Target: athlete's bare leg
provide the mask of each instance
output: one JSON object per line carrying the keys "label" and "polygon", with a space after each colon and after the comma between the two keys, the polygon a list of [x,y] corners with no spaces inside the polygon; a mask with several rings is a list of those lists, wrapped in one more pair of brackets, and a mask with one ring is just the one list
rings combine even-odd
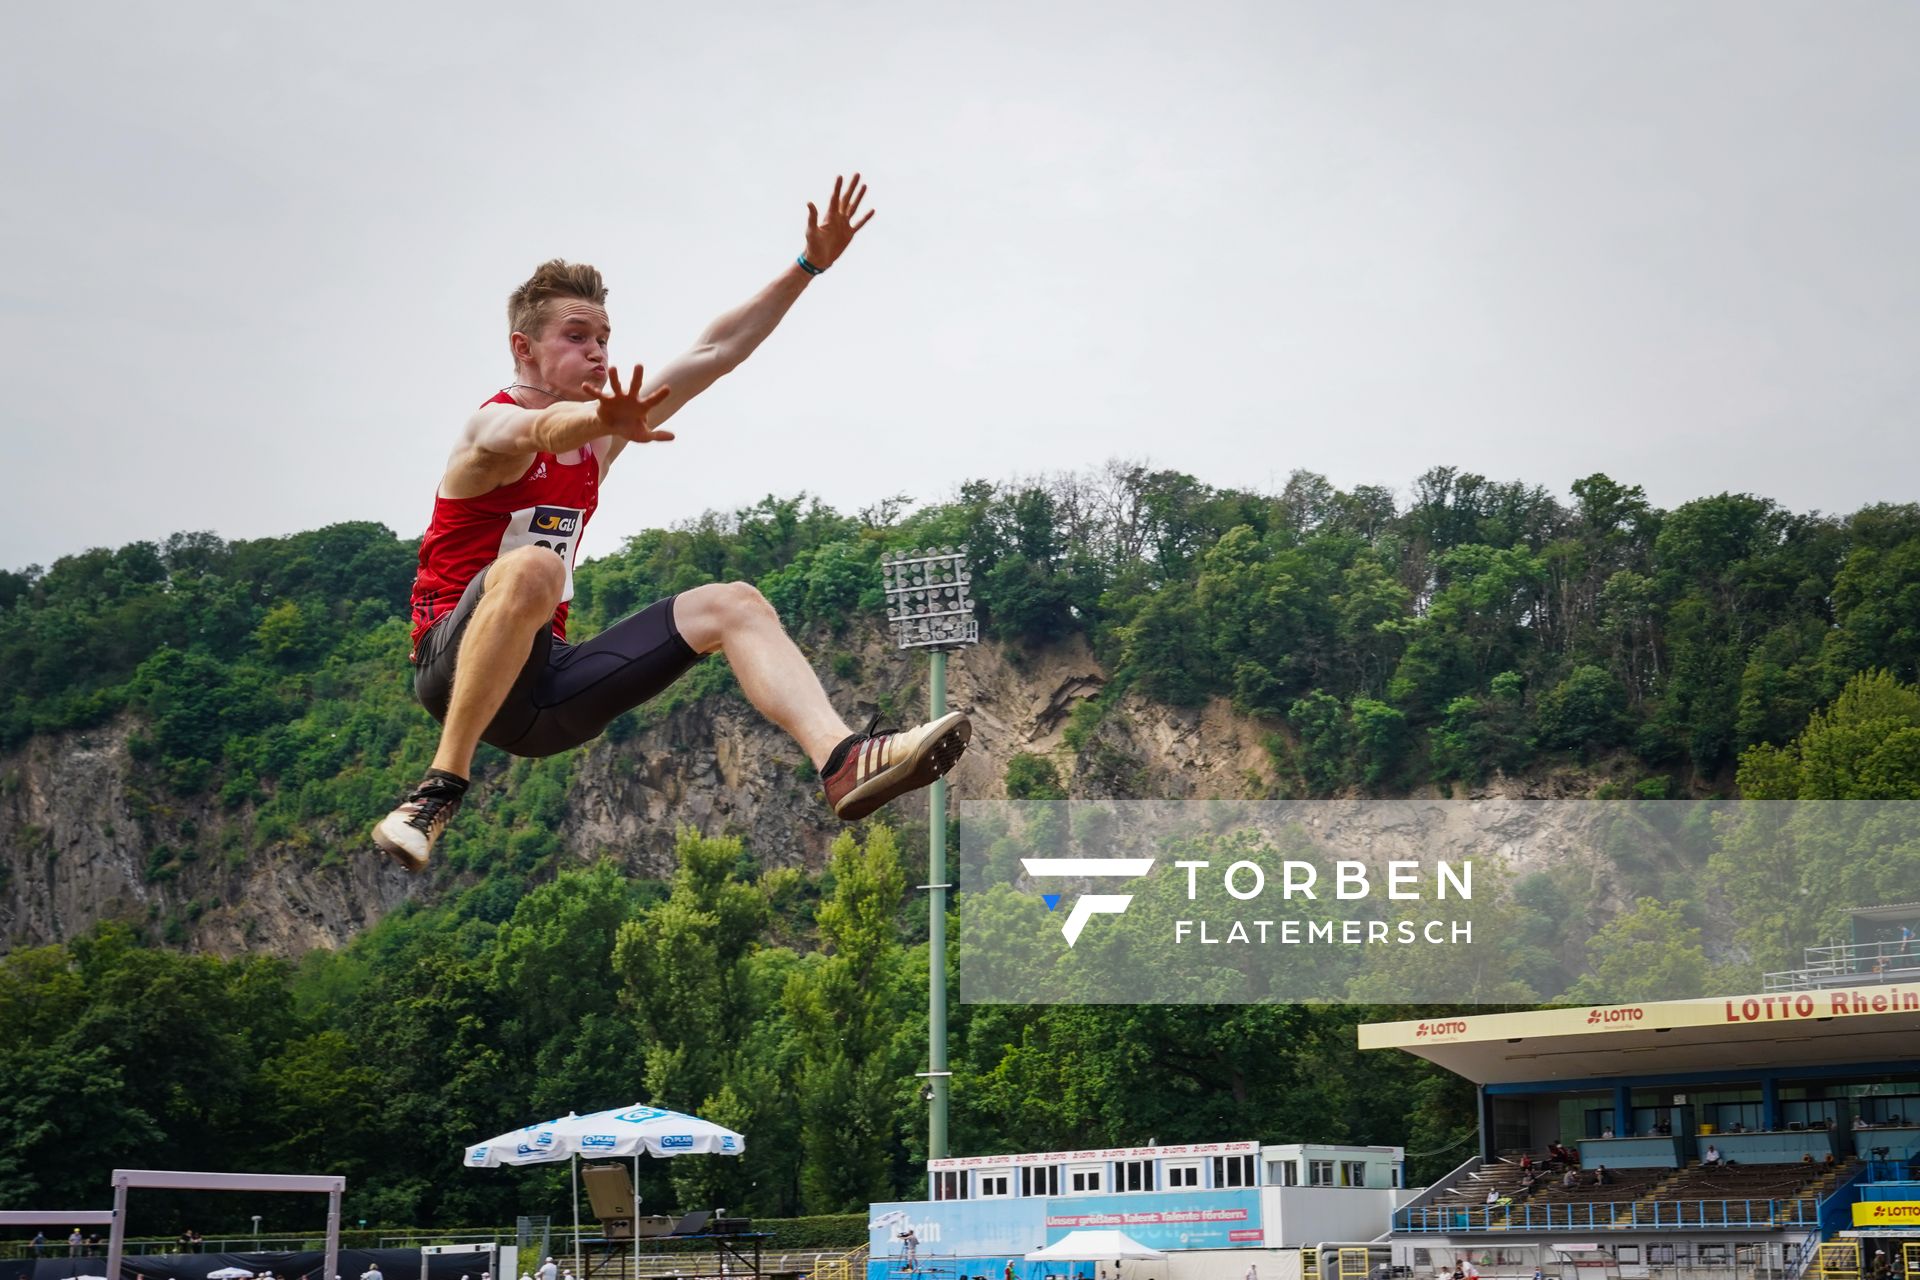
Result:
{"label": "athlete's bare leg", "polygon": [[833,708],[810,664],[787,634],[771,604],[751,584],[736,582],[705,585],[682,593],[673,600],[673,621],[683,640],[698,653],[723,652],[749,702],[769,720],[792,736],[819,770],[837,745],[853,733]]}
{"label": "athlete's bare leg", "polygon": [[432,768],[467,778],[480,737],[499,710],[527,660],[532,640],[552,617],[565,586],[565,566],[558,556],[545,548],[529,546],[503,555],[489,567],[480,600],[474,607],[460,645],[448,710]]}
{"label": "athlete's bare leg", "polygon": [[773,608],[751,584],[737,583],[706,585],[675,597],[673,618],[683,640],[699,653],[724,652],[748,700],[766,717],[791,735],[820,772],[826,801],[843,821],[858,821],[894,797],[925,786],[951,769],[966,748],[972,728],[966,716],[956,711],[908,730],[854,735],[830,705],[814,671],[783,628]]}

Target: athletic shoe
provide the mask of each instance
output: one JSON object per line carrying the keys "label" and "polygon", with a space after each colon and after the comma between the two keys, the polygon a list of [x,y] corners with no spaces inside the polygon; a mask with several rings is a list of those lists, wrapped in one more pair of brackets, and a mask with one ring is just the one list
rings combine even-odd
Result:
{"label": "athletic shoe", "polygon": [[963,713],[955,712],[907,731],[875,731],[877,716],[863,732],[850,737],[837,746],[822,775],[826,798],[838,817],[847,822],[858,820],[898,796],[926,786],[949,771],[958,762],[970,739],[971,723]]}
{"label": "athletic shoe", "polygon": [[377,848],[408,871],[416,873],[425,869],[431,852],[451,818],[458,809],[468,787],[467,780],[439,770],[429,770],[425,779],[409,793],[400,805],[373,828],[372,837]]}

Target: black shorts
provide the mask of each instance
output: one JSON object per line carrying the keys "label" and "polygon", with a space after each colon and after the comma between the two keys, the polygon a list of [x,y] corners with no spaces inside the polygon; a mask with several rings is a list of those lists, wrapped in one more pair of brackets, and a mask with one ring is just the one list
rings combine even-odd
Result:
{"label": "black shorts", "polygon": [[[542,757],[579,746],[598,736],[615,717],[652,699],[702,658],[682,639],[672,619],[673,598],[669,596],[615,623],[586,643],[573,645],[554,638],[550,626],[543,624],[532,641],[530,653],[498,713],[481,736],[483,741],[515,756]],[[482,592],[487,570],[483,570],[469,583],[455,609],[434,622],[418,644],[414,690],[423,707],[437,720],[444,721],[449,704],[460,642]]]}

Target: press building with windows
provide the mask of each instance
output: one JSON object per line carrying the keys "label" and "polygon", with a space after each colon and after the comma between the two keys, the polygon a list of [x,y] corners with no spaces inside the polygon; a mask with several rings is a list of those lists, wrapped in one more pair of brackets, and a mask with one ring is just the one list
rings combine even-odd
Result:
{"label": "press building with windows", "polygon": [[[1300,1280],[1302,1250],[1325,1244],[1370,1242],[1380,1235],[1394,1208],[1407,1199],[1402,1148],[1321,1144],[1266,1144],[1248,1141],[972,1156],[932,1160],[928,1167],[927,1200],[874,1204],[870,1211],[869,1280],[1003,1279],[1009,1260],[1022,1280],[1038,1280],[1061,1269],[1024,1261],[1024,1253],[1058,1242],[1073,1230],[1119,1230],[1142,1246],[1167,1253],[1166,1261],[1127,1262],[1123,1267],[1088,1265],[1077,1273],[1157,1280],[1244,1280],[1251,1266],[1261,1280]],[[913,1234],[912,1266],[903,1236]]]}

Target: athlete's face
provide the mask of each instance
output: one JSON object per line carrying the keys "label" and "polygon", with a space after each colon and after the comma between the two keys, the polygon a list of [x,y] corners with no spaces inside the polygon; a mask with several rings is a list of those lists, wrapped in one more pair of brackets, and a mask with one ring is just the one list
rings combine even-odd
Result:
{"label": "athlete's face", "polygon": [[582,383],[601,391],[606,381],[610,327],[606,311],[599,305],[582,299],[562,298],[548,304],[545,324],[537,338],[517,332],[511,337],[517,361],[528,369],[528,380],[567,399],[582,399]]}

